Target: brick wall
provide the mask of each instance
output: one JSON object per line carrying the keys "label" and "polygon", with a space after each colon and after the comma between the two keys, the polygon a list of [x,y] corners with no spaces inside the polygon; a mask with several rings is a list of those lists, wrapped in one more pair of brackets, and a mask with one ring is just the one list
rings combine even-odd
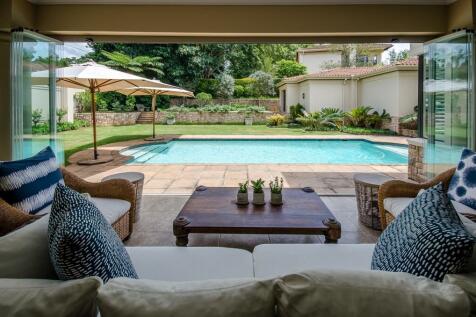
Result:
{"label": "brick wall", "polygon": [[[279,99],[251,99],[240,98],[236,99],[213,99],[205,103],[210,104],[220,104],[224,105],[231,104],[246,104],[251,105],[262,106],[266,108],[266,110],[273,112],[280,112]],[[194,105],[204,103],[204,102],[196,99],[184,98],[175,98],[170,100],[170,106],[190,105]]]}
{"label": "brick wall", "polygon": [[[228,112],[224,113],[208,112],[185,112],[181,113],[176,113],[176,122],[189,123],[240,123],[244,123],[245,113],[239,112]],[[250,115],[253,117],[253,122],[265,122],[269,116],[270,116],[274,113],[268,111],[261,113],[254,113]],[[164,123],[166,122],[166,112],[158,112],[156,115],[157,122]]]}
{"label": "brick wall", "polygon": [[[118,113],[114,112],[96,112],[96,122],[98,126],[103,126],[126,125],[132,125],[136,124],[137,119],[141,112],[122,112]],[[91,113],[74,113],[74,119],[79,120],[83,120],[91,122]]]}

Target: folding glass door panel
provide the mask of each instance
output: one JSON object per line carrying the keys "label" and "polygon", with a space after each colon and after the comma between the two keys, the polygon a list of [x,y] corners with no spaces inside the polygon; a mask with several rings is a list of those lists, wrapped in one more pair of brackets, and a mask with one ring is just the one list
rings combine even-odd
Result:
{"label": "folding glass door panel", "polygon": [[428,176],[429,178],[456,164],[460,158],[461,150],[466,147],[474,148],[474,137],[475,129],[473,81],[474,71],[474,39],[472,33],[464,31],[446,36],[425,44],[424,67],[424,136],[427,140],[424,158]]}
{"label": "folding glass door panel", "polygon": [[19,159],[32,156],[48,145],[52,147],[61,163],[64,161],[64,156],[62,146],[56,137],[56,118],[57,100],[61,100],[62,90],[56,86],[56,63],[62,56],[62,43],[55,40],[30,31],[19,30],[12,32],[12,45],[11,49],[12,57],[11,69],[12,83],[11,102],[13,150],[12,148],[13,159]]}

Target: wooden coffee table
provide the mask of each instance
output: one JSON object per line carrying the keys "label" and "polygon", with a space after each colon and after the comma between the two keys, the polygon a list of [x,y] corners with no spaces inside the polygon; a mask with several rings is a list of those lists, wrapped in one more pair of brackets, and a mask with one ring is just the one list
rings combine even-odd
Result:
{"label": "wooden coffee table", "polygon": [[[262,234],[297,234],[324,235],[326,243],[336,243],[341,235],[341,225],[315,192],[306,192],[302,189],[283,189],[283,206],[273,206],[268,203],[263,206],[255,206],[251,203],[252,193],[250,193],[250,204],[245,206],[238,206],[235,202],[238,189],[228,187],[210,187],[195,190],[173,223],[173,229],[177,246],[187,246],[189,233],[207,233]],[[270,194],[269,190],[264,192],[268,201]]]}

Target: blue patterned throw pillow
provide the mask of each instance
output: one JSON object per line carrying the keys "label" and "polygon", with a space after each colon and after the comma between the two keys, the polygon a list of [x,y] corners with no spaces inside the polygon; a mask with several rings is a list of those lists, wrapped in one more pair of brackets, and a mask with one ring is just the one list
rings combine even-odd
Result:
{"label": "blue patterned throw pillow", "polygon": [[79,193],[59,183],[56,189],[52,206],[48,227],[49,251],[52,263],[58,276],[62,280],[78,279],[90,276],[98,276],[105,282],[116,277],[138,278],[128,254],[116,233],[95,205]]}
{"label": "blue patterned throw pillow", "polygon": [[460,272],[468,262],[471,257],[475,241],[474,237],[467,232],[443,189],[443,185],[440,183],[419,195],[406,208],[387,228],[378,239],[373,255],[371,266],[372,270],[379,270],[397,272],[404,272],[429,278],[441,282],[446,274]]}
{"label": "blue patterned throw pillow", "polygon": [[468,149],[463,149],[460,161],[457,166],[456,170],[450,182],[448,190],[448,195],[451,199],[476,210],[476,153]]}
{"label": "blue patterned throw pillow", "polygon": [[0,162],[0,198],[17,208],[31,214],[35,214],[42,209],[51,204],[56,186],[58,182],[62,182],[62,175],[53,151],[49,146],[30,158],[14,161],[6,161]]}

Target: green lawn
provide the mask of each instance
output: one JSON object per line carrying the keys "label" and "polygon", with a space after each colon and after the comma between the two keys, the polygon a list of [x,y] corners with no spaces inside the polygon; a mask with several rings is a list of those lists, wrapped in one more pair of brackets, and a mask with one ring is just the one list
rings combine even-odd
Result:
{"label": "green lawn", "polygon": [[[251,126],[237,125],[156,125],[156,133],[159,135],[257,135],[311,135],[334,134],[340,134],[340,132],[334,131],[305,131],[300,128],[270,128],[264,125],[255,125]],[[103,145],[116,142],[145,138],[152,134],[152,129],[151,125],[135,125],[131,126],[119,126],[97,127],[97,137],[98,145]],[[79,151],[92,147],[92,128],[81,128],[83,129],[69,131],[58,133],[64,143],[65,155],[66,159],[73,154]]]}

